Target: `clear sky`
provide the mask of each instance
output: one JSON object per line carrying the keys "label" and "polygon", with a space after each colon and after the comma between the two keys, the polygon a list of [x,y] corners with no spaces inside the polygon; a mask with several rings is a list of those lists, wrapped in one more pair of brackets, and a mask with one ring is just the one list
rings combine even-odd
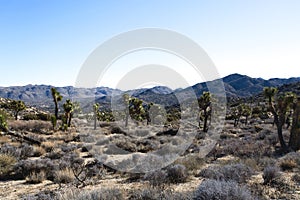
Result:
{"label": "clear sky", "polygon": [[[179,0],[59,0],[0,0],[0,86],[35,84],[49,84],[57,86],[74,85],[78,73],[85,60],[95,48],[108,39],[117,34],[135,29],[149,27],[163,28],[173,30],[185,35],[198,43],[207,53],[215,64],[221,76],[225,76],[232,73],[239,73],[255,77],[269,78],[276,77],[300,77],[300,0],[191,0],[187,1]],[[111,75],[100,84],[114,88],[113,80],[118,79],[118,72],[112,70]],[[202,82],[191,74],[190,83]],[[130,60],[126,59],[126,66],[130,65]],[[133,56],[132,65],[136,64]],[[120,60],[119,65],[123,65]],[[122,69],[126,72],[126,67]]]}

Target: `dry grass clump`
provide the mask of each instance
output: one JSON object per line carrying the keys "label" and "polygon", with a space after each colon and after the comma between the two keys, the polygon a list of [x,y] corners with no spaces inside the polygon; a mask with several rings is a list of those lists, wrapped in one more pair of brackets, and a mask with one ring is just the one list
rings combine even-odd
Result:
{"label": "dry grass clump", "polygon": [[38,157],[43,156],[46,152],[44,148],[40,146],[34,146],[33,149],[33,156]]}
{"label": "dry grass clump", "polygon": [[75,178],[73,171],[69,168],[66,168],[61,170],[55,171],[54,176],[54,182],[60,184],[65,184],[73,182]]}
{"label": "dry grass clump", "polygon": [[268,166],[263,170],[263,174],[264,184],[268,184],[274,182],[275,180],[276,179],[280,177],[280,169],[275,165],[276,166],[272,165],[273,166]]}
{"label": "dry grass clump", "polygon": [[27,131],[40,133],[44,130],[48,131],[52,129],[52,126],[50,122],[38,120],[31,120],[27,121],[21,120],[11,120],[9,121],[8,122],[8,126],[12,129],[10,130],[19,131]]}
{"label": "dry grass clump", "polygon": [[53,141],[46,141],[41,143],[41,147],[42,147],[47,151],[45,152],[49,152],[53,151],[54,147],[55,149],[56,143]]}
{"label": "dry grass clump", "polygon": [[2,154],[1,152],[0,157],[0,176],[4,176],[9,175],[9,173],[12,171],[13,167],[13,166],[16,162],[17,161],[15,157],[11,155],[7,154]]}
{"label": "dry grass clump", "polygon": [[41,172],[31,172],[26,178],[26,182],[31,184],[35,184],[42,183],[45,179],[46,181],[46,173],[43,171],[39,171]]}

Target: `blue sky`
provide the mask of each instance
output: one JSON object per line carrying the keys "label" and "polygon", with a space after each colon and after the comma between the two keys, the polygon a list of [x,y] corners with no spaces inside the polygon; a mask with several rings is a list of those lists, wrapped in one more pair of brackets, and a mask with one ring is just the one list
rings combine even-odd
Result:
{"label": "blue sky", "polygon": [[[102,43],[117,34],[135,29],[149,27],[163,28],[173,30],[185,35],[198,43],[207,53],[215,64],[221,76],[225,76],[232,73],[239,73],[261,78],[300,76],[300,1],[296,0],[210,0],[192,0],[188,1],[176,0],[129,0],[125,1],[119,0],[104,1],[88,0],[0,0],[0,67],[1,71],[0,86],[35,84],[49,84],[57,86],[74,85],[78,73],[82,65],[92,51]],[[117,67],[114,75],[113,69],[109,78],[101,83],[107,86],[113,87],[118,78]],[[191,83],[202,82],[191,74]],[[130,60],[126,59],[126,66],[130,65]],[[126,67],[121,68],[126,73]],[[120,60],[119,65],[123,65]]]}

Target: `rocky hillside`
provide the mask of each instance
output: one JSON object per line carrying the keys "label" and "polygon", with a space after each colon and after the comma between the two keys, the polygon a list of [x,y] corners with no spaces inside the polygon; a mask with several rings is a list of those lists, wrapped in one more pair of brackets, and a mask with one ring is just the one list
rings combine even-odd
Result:
{"label": "rocky hillside", "polygon": [[[249,97],[253,95],[258,94],[266,87],[272,86],[275,87],[279,87],[286,84],[299,84],[300,80],[300,77],[285,79],[275,78],[267,80],[260,78],[252,78],[246,75],[232,74],[221,79],[224,83],[225,90],[228,97]],[[54,86],[46,85],[27,85],[24,86],[0,87],[0,97],[21,100],[31,105],[37,106],[41,108],[49,108],[52,104],[52,100],[50,88]],[[88,88],[75,88],[71,86],[65,87],[57,87],[57,89],[65,99],[70,98],[85,104],[96,101],[105,104],[110,102],[112,94],[122,94],[121,90],[106,87]],[[161,103],[164,102],[165,105],[175,104],[177,100],[171,89],[163,86],[159,86],[149,89],[139,89],[125,92],[149,102]],[[177,89],[175,93],[180,93],[184,94],[192,88],[195,92],[197,96],[201,95],[203,91],[208,91],[207,84],[203,82],[194,85],[188,88],[181,89]],[[86,104],[84,107],[88,107]]]}

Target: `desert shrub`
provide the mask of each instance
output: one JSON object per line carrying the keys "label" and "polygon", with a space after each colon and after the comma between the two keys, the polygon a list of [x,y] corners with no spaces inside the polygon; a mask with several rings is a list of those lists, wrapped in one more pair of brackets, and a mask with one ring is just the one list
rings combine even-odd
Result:
{"label": "desert shrub", "polygon": [[23,117],[23,120],[27,120],[25,121],[32,120],[38,120],[38,118],[36,114],[28,113],[29,114],[25,114]]}
{"label": "desert shrub", "polygon": [[42,142],[41,146],[47,151],[45,152],[50,152],[54,149],[55,145],[56,144],[52,141],[44,141],[46,142]]}
{"label": "desert shrub", "polygon": [[19,158],[20,156],[19,154],[21,153],[19,152],[17,147],[9,144],[7,143],[5,144],[3,144],[0,148],[0,153],[2,154],[6,154],[16,157],[14,158]]}
{"label": "desert shrub", "polygon": [[25,159],[34,155],[34,150],[33,146],[26,144],[28,143],[25,143],[21,144],[18,148],[19,153],[20,151],[20,157],[21,159]]}
{"label": "desert shrub", "polygon": [[268,166],[263,170],[263,174],[264,184],[268,184],[273,182],[273,181],[279,177],[280,177],[280,171],[278,167],[273,165],[272,166]]}
{"label": "desert shrub", "polygon": [[188,175],[186,167],[183,165],[177,164],[172,166],[171,166],[167,168],[167,177],[169,182],[172,183],[182,183],[187,181]]}
{"label": "desert shrub", "polygon": [[168,182],[167,178],[168,176],[167,172],[166,172],[163,170],[155,170],[157,171],[152,171],[145,174],[144,179],[148,181],[149,181],[150,186],[155,187],[164,187],[167,182]]}
{"label": "desert shrub", "polygon": [[51,159],[45,158],[44,159],[28,160],[22,160],[17,163],[14,165],[14,169],[15,173],[25,178],[26,177],[30,175],[32,173],[38,173],[42,171],[45,173],[47,179],[52,180],[53,180],[54,172],[58,167]]}
{"label": "desert shrub", "polygon": [[34,146],[33,149],[33,156],[38,157],[39,157],[45,154],[46,153],[45,149],[39,146]]}
{"label": "desert shrub", "polygon": [[50,200],[55,199],[55,195],[54,191],[48,190],[42,190],[44,191],[40,191],[39,193],[31,195],[25,195],[20,198],[23,200]]}
{"label": "desert shrub", "polygon": [[12,130],[17,131],[28,131],[32,132],[41,133],[43,129],[44,130],[51,130],[51,126],[52,127],[50,122],[43,121],[39,120],[31,120],[27,121],[23,120],[15,120],[13,121],[9,121],[9,125]]}
{"label": "desert shrub", "polygon": [[273,158],[268,157],[264,157],[258,160],[258,166],[259,166],[262,171],[265,167],[274,165],[276,164],[276,160]]}
{"label": "desert shrub", "polygon": [[61,170],[55,171],[54,176],[54,183],[58,183],[59,184],[63,183],[64,184],[73,182],[75,178],[74,175],[73,171],[69,168],[66,168]]}
{"label": "desert shrub", "polygon": [[[216,149],[216,156],[219,157],[226,155],[232,155],[241,158],[260,158],[264,156],[271,156],[273,152],[272,153],[272,149],[270,145],[266,145],[264,141],[256,141],[252,139],[242,140],[234,138],[230,139],[222,140],[220,143],[221,148]],[[259,151],[256,150],[259,149]]]}
{"label": "desert shrub", "polygon": [[128,140],[124,139],[118,139],[114,141],[113,141],[116,146],[126,151],[131,152],[136,152],[137,150],[137,148],[136,144]]}
{"label": "desert shrub", "polygon": [[283,171],[288,170],[292,170],[292,169],[297,167],[297,164],[295,160],[287,158],[288,159],[283,159],[279,164],[279,165]]}
{"label": "desert shrub", "polygon": [[204,180],[196,190],[194,196],[193,200],[209,200],[207,199],[214,200],[253,200],[255,199],[247,188],[239,186],[236,182],[230,182],[214,180]]}
{"label": "desert shrub", "polygon": [[167,189],[162,190],[158,188],[147,187],[139,190],[134,190],[130,191],[129,198],[127,199],[134,200],[158,200],[156,199],[163,200],[171,200],[169,199],[176,200],[188,200],[192,199],[192,195],[187,193],[183,193],[175,192],[171,190]]}
{"label": "desert shrub", "polygon": [[61,150],[66,153],[72,152],[76,150],[77,149],[77,145],[75,144],[63,144],[61,145],[60,146]]}
{"label": "desert shrub", "polygon": [[243,183],[246,182],[247,179],[252,176],[254,172],[253,171],[251,168],[243,164],[239,164],[233,164],[217,167],[206,168],[200,172],[200,176],[207,178],[212,179],[223,181],[235,181],[239,183]]}
{"label": "desert shrub", "polygon": [[53,160],[57,159],[61,159],[63,156],[63,152],[58,149],[59,150],[55,150],[48,152],[45,156],[45,157]]}
{"label": "desert shrub", "polygon": [[300,175],[299,174],[295,174],[292,178],[292,180],[300,185]]}
{"label": "desert shrub", "polygon": [[186,156],[177,160],[178,161],[175,161],[176,164],[180,164],[185,166],[188,171],[191,171],[200,169],[200,168],[205,162],[205,160],[204,159],[199,157],[197,154],[193,155],[190,154]]}
{"label": "desert shrub", "polygon": [[26,182],[32,184],[42,183],[45,179],[46,181],[46,175],[44,171],[41,171],[37,172],[31,172],[26,178]]}
{"label": "desert shrub", "polygon": [[2,153],[11,155],[18,159],[25,159],[34,155],[34,148],[26,143],[24,143],[17,147],[9,144],[5,144],[1,147],[0,152]]}
{"label": "desert shrub", "polygon": [[99,189],[89,190],[85,190],[73,189],[67,190],[58,194],[57,197],[58,200],[109,200],[121,200],[125,199],[125,195],[123,191],[117,188],[103,188]]}
{"label": "desert shrub", "polygon": [[16,158],[13,156],[8,154],[4,154],[0,153],[0,176],[5,176],[7,175],[12,171],[13,167],[13,166],[16,162]]}

